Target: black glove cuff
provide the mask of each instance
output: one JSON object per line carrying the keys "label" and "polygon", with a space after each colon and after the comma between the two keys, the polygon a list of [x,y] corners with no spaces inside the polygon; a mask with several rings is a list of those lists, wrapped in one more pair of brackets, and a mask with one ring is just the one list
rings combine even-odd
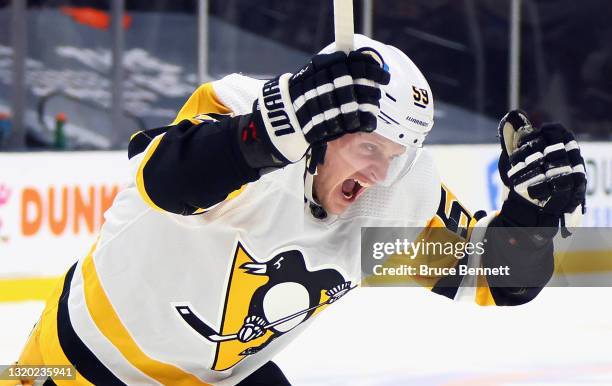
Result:
{"label": "black glove cuff", "polygon": [[283,157],[273,145],[269,137],[259,111],[256,107],[256,101],[252,114],[244,115],[235,118],[235,124],[236,136],[240,150],[247,164],[252,168],[258,170],[261,175],[273,169],[281,168],[291,163]]}
{"label": "black glove cuff", "polygon": [[532,299],[551,278],[554,270],[553,243],[551,239],[535,237],[532,228],[518,228],[511,225],[503,217],[499,216],[491,221],[485,235],[486,244],[483,259],[483,266],[493,268],[503,266],[509,266],[509,275],[496,275],[487,277],[491,290],[497,304],[522,304]]}

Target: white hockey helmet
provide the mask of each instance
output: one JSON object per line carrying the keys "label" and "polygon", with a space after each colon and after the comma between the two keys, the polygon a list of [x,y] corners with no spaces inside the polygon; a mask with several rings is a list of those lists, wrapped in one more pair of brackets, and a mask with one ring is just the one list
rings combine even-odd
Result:
{"label": "white hockey helmet", "polygon": [[[408,56],[395,47],[378,42],[363,35],[354,34],[354,50],[368,52],[390,73],[390,83],[381,87],[382,95],[380,102],[380,112],[377,118],[377,127],[375,132],[390,140],[406,147],[422,147],[424,140],[434,124],[434,107],[433,96],[429,84],[421,72]],[[320,53],[331,53],[336,51],[334,42],[323,49]]]}

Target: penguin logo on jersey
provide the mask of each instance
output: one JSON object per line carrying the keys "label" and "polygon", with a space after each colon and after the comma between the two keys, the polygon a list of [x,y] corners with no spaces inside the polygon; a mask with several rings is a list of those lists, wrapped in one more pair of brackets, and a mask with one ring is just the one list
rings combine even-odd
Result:
{"label": "penguin logo on jersey", "polygon": [[241,243],[237,243],[232,267],[228,281],[224,307],[218,330],[214,328],[201,317],[190,303],[172,303],[179,317],[200,336],[211,342],[217,343],[216,351],[212,369],[219,371],[231,368],[247,356],[257,353],[286,332],[290,331],[340,298],[354,287],[337,270],[330,268],[311,270],[307,267],[302,252],[294,249],[278,253],[266,261],[258,261],[250,255]]}

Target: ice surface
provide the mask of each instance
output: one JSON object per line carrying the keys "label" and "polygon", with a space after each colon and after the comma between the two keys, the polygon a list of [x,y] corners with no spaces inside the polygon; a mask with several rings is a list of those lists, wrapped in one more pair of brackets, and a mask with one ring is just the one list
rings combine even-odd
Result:
{"label": "ice surface", "polygon": [[[612,311],[609,306],[612,288],[547,288],[534,302],[518,307],[482,307],[452,302],[419,288],[359,288],[320,315],[309,329],[275,359],[294,385],[398,385],[427,386],[434,385],[455,386],[612,385]],[[16,358],[33,324],[42,310],[42,302],[0,304],[0,363],[9,363]]]}

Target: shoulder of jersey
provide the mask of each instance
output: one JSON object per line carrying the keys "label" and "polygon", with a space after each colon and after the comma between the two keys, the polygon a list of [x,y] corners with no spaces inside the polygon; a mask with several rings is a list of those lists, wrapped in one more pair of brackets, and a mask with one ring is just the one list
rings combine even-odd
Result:
{"label": "shoulder of jersey", "polygon": [[413,168],[408,175],[407,185],[411,188],[415,203],[419,207],[414,209],[419,213],[416,214],[418,218],[423,218],[428,219],[434,216],[438,208],[440,197],[440,187],[442,182],[434,161],[433,155],[425,147]]}
{"label": "shoulder of jersey", "polygon": [[266,80],[255,79],[241,74],[230,74],[219,80],[213,82],[212,85],[216,95],[223,104],[232,111],[234,115],[241,115],[251,113],[253,104]]}

